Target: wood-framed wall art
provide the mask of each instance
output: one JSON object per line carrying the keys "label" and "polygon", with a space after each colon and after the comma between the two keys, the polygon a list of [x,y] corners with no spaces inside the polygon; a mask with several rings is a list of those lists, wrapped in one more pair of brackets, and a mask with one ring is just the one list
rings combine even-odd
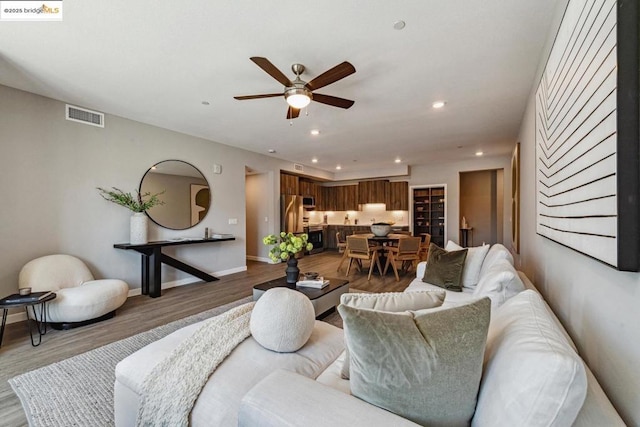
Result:
{"label": "wood-framed wall art", "polygon": [[536,230],[538,234],[592,257],[620,270],[637,272],[640,267],[640,232],[639,197],[640,193],[639,60],[638,1],[608,0],[570,0],[567,6],[536,93]]}
{"label": "wood-framed wall art", "polygon": [[520,254],[520,142],[516,143],[516,144],[512,154],[511,163],[511,176],[512,180],[511,191],[511,228],[512,246],[513,250],[516,254]]}

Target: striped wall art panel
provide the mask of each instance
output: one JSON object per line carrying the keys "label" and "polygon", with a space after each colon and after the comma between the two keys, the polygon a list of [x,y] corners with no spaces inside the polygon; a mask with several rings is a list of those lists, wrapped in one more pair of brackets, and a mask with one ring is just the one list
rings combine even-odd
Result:
{"label": "striped wall art panel", "polygon": [[570,0],[536,92],[536,213],[538,234],[623,270],[638,271],[640,245],[638,215],[639,162],[638,101],[638,22],[637,2],[609,0]]}

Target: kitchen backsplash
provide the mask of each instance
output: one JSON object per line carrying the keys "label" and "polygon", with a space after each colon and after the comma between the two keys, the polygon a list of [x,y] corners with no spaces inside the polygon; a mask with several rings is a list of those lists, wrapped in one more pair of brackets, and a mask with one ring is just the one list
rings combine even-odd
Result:
{"label": "kitchen backsplash", "polygon": [[305,217],[308,213],[309,219],[309,223],[313,224],[318,223],[322,223],[324,215],[327,215],[327,224],[337,225],[345,224],[345,217],[348,217],[348,223],[354,225],[357,219],[358,225],[369,225],[375,222],[393,222],[397,225],[408,225],[409,221],[408,215],[408,211],[387,211],[384,204],[374,205],[364,205],[362,211],[313,211],[305,212]]}

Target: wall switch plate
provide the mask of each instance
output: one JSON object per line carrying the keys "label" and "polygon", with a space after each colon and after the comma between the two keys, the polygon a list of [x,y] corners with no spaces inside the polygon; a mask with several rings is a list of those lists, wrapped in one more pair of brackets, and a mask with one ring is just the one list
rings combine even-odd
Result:
{"label": "wall switch plate", "polygon": [[221,174],[222,172],[222,168],[220,164],[214,164],[213,166],[213,170],[214,174]]}
{"label": "wall switch plate", "polygon": [[238,219],[236,218],[229,218],[228,223],[230,225],[237,225],[238,223]]}
{"label": "wall switch plate", "polygon": [[269,219],[266,215],[264,218],[264,222],[268,222],[269,220]]}

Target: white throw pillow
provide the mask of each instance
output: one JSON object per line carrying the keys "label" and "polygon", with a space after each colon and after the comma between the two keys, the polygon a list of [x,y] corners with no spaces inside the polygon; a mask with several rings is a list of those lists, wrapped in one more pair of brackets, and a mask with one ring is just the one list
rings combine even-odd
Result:
{"label": "white throw pillow", "polygon": [[569,426],[573,424],[585,400],[587,389],[587,379],[583,362],[565,338],[539,294],[532,290],[527,290],[512,298],[492,314],[487,340],[483,376],[472,426],[482,427],[487,426]]}
{"label": "white throw pillow", "polygon": [[492,311],[499,307],[512,297],[526,289],[524,284],[514,268],[508,260],[504,259],[499,259],[492,264],[481,278],[473,293],[478,298],[486,296],[490,298],[492,302]]}
{"label": "white throw pillow", "polygon": [[256,303],[251,315],[250,324],[250,330],[254,339],[265,348],[279,353],[295,352],[306,344],[312,334],[315,322],[315,313],[311,301],[302,293],[285,287],[271,288],[264,293]]}
{"label": "white throw pillow", "polygon": [[505,259],[512,265],[514,265],[514,260],[512,255],[506,247],[501,244],[497,243],[492,245],[487,254],[484,260],[480,273],[480,278],[485,275],[488,269],[497,261],[501,259]]}
{"label": "white throw pillow", "polygon": [[[490,249],[490,245],[484,245],[476,247],[469,247],[465,261],[462,277],[462,287],[472,289],[476,287],[478,283],[481,269],[485,258]],[[446,251],[456,251],[466,249],[449,240],[445,248]]]}
{"label": "white throw pillow", "polygon": [[[439,291],[392,292],[384,293],[345,293],[341,295],[341,304],[356,308],[362,308],[388,312],[395,312],[414,311],[424,309],[439,307],[443,304],[446,294],[445,290]],[[345,341],[345,356],[340,376],[344,379],[349,379],[350,375],[350,360],[348,347]],[[343,329],[346,330],[347,326],[343,324]]]}

